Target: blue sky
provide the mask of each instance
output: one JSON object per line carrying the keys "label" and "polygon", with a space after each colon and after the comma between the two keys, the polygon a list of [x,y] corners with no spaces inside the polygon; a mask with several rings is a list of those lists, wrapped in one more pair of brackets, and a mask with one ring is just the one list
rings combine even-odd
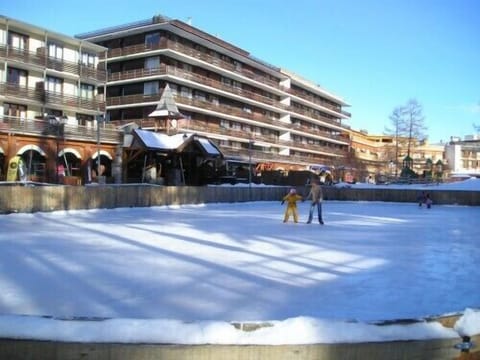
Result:
{"label": "blue sky", "polygon": [[381,134],[390,123],[389,116],[395,107],[403,104],[415,97],[423,106],[429,142],[448,141],[451,136],[463,136],[475,133],[473,124],[480,124],[480,0],[301,0],[291,1],[265,0],[184,0],[168,1],[138,0],[134,1],[118,0],[79,1],[57,0],[17,0],[1,2],[0,7],[1,14],[69,35],[146,19],[158,14],[185,21],[191,19],[192,25],[249,51],[252,55],[269,63],[292,71],[316,83],[347,101],[352,106],[346,110],[352,113],[350,124],[353,129],[364,129],[373,134]]}

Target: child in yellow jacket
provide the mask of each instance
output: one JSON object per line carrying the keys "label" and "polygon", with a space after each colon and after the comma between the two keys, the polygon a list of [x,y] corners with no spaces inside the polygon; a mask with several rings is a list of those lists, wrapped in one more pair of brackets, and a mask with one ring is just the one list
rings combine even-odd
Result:
{"label": "child in yellow jacket", "polygon": [[284,221],[284,223],[288,221],[291,214],[293,215],[294,222],[298,224],[298,214],[296,202],[303,199],[300,195],[296,194],[296,191],[293,187],[285,197],[284,195],[282,202],[282,206],[285,202],[287,202],[287,206],[285,211],[283,223]]}

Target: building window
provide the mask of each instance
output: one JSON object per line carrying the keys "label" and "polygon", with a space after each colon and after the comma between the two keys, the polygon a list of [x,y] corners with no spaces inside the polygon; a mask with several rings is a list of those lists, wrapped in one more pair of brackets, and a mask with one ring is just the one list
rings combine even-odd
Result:
{"label": "building window", "polygon": [[145,59],[145,66],[144,64],[145,69],[149,70],[156,69],[160,68],[160,57],[156,56],[157,57],[149,57]]}
{"label": "building window", "polygon": [[181,96],[186,98],[190,98],[192,97],[191,90],[189,88],[185,87],[182,86],[181,89]]}
{"label": "building window", "polygon": [[145,46],[148,47],[153,47],[159,44],[160,40],[160,33],[157,32],[155,33],[146,34],[145,39]]}
{"label": "building window", "polygon": [[206,101],[206,93],[205,93],[202,91],[196,90],[195,93],[195,99],[198,100],[202,101]]}
{"label": "building window", "polygon": [[81,55],[80,63],[85,66],[93,68],[95,67],[95,63],[96,55],[84,52],[82,52]]}
{"label": "building window", "polygon": [[8,45],[17,50],[28,50],[28,37],[24,35],[13,32],[9,32],[8,35]]}
{"label": "building window", "polygon": [[60,110],[48,108],[45,109],[45,114],[56,117],[58,118],[63,116],[63,112]]}
{"label": "building window", "polygon": [[76,116],[76,120],[77,118],[78,125],[87,126],[92,126],[94,119],[93,115],[89,115],[77,113]]}
{"label": "building window", "polygon": [[17,117],[18,117],[23,120],[26,118],[27,111],[27,107],[24,105],[14,104],[8,103],[4,103],[4,115],[8,116]]}
{"label": "building window", "polygon": [[94,86],[89,84],[82,84],[84,83],[80,84],[80,97],[86,99],[93,99],[94,95]]}
{"label": "building window", "polygon": [[150,82],[145,82],[144,85],[144,95],[155,95],[159,93],[159,85],[158,81],[154,81]]}
{"label": "building window", "polygon": [[229,78],[222,77],[222,79],[221,80],[224,85],[231,86],[232,84],[232,80]]}
{"label": "building window", "polygon": [[59,59],[63,59],[63,48],[61,45],[54,43],[49,43],[48,46],[48,56],[52,58]]}
{"label": "building window", "polygon": [[23,87],[27,87],[27,79],[28,75],[27,71],[19,69],[13,68],[8,68],[7,73],[7,83],[12,84]]}
{"label": "building window", "polygon": [[45,90],[56,93],[62,93],[63,83],[63,79],[55,77],[49,76],[48,76],[46,80],[46,86]]}

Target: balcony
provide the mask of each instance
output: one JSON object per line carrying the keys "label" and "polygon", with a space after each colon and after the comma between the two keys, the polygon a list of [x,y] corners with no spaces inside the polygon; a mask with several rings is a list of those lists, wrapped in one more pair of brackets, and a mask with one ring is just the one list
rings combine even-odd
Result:
{"label": "balcony", "polygon": [[[0,133],[21,134],[35,136],[58,136],[58,130],[53,128],[52,124],[48,121],[36,119],[23,119],[18,117],[6,116],[0,116]],[[64,124],[63,138],[73,140],[97,142],[97,128],[78,125]],[[123,143],[123,133],[111,126],[101,127],[100,136],[100,142],[105,143],[119,144]]]}
{"label": "balcony", "polygon": [[[219,134],[242,139],[252,139],[255,141],[264,142],[273,146],[280,147],[294,147],[299,149],[303,149],[307,151],[315,151],[331,153],[343,152],[337,147],[334,148],[324,145],[303,143],[303,142],[280,140],[278,136],[270,135],[264,135],[240,129],[222,127],[216,124],[207,124],[203,122],[194,120],[188,120],[184,123],[180,123],[179,127],[179,131],[185,130],[194,131],[200,131],[209,134]],[[345,148],[345,156],[346,154],[346,146]]]}
{"label": "balcony", "polygon": [[43,89],[43,83],[36,88],[25,87],[10,83],[0,83],[0,95],[4,95],[8,98],[15,98],[13,101],[21,103],[26,100],[39,102],[37,103],[47,106],[60,106],[73,108],[78,110],[103,111],[105,105],[103,101],[99,101],[93,98],[87,98],[48,91]]}
{"label": "balcony", "polygon": [[265,152],[254,150],[249,151],[248,149],[231,147],[232,146],[219,145],[220,149],[226,157],[240,157],[246,160],[251,156],[253,161],[260,162],[266,161],[267,162],[274,162],[296,164],[316,164],[325,162],[325,155],[309,154],[304,156],[294,155],[282,155],[277,153],[271,152]]}
{"label": "balcony", "polygon": [[[210,102],[177,95],[175,99],[178,106],[188,106],[216,113],[247,119],[258,123],[258,126],[270,125],[270,128],[274,128],[278,130],[289,131],[294,131],[311,135],[321,136],[326,139],[331,139],[343,142],[346,144],[349,142],[348,137],[341,135],[336,135],[322,130],[312,129],[307,127],[275,120],[261,114],[255,113],[250,113],[236,107],[224,105],[216,105]],[[158,102],[160,95],[156,94],[150,95],[137,94],[133,95],[107,98],[107,106],[113,106],[135,104],[154,103]],[[253,122],[248,124],[256,126]],[[143,120],[143,124],[149,120]]]}
{"label": "balcony", "polygon": [[114,73],[110,74],[109,79],[110,82],[123,80],[140,79],[155,76],[169,75],[192,81],[202,85],[233,94],[271,106],[279,108],[284,110],[289,108],[283,104],[268,97],[249,91],[240,88],[225,84],[219,81],[172,66],[162,65],[158,68],[152,69],[137,69]]}
{"label": "balcony", "polygon": [[[341,127],[341,124],[337,121],[297,107],[287,106],[279,102],[258,94],[225,84],[219,81],[171,66],[162,65],[158,68],[152,69],[137,69],[121,72],[112,73],[109,77],[109,81],[116,81],[134,79],[140,79],[155,76],[163,76],[167,75],[174,76],[229,93],[235,94],[241,97],[259,102],[276,108],[280,111],[289,111],[329,124]],[[129,95],[128,99],[123,100],[117,99],[108,103],[108,106],[131,104],[135,98]],[[137,97],[135,97],[140,102],[146,101]],[[237,113],[239,116],[243,114]]]}
{"label": "balcony", "polygon": [[106,81],[106,74],[105,70],[98,69],[79,63],[48,57],[46,54],[45,48],[38,48],[36,52],[30,52],[26,50],[17,48],[7,45],[2,44],[0,47],[0,57],[13,62],[18,62],[42,68],[56,70],[54,71],[64,72],[76,75],[83,79],[89,79],[98,82],[102,82]]}
{"label": "balcony", "polygon": [[[140,44],[119,48],[110,49],[108,52],[108,59],[130,55],[142,54],[143,53],[160,50],[171,50],[181,53],[186,56],[192,57],[225,70],[230,71],[279,90],[285,91],[286,89],[280,86],[278,82],[275,81],[255,73],[247,69],[237,67],[231,63],[214,56],[171,40],[164,38],[162,38],[158,44]],[[104,56],[100,55],[100,59],[104,60]]]}
{"label": "balcony", "polygon": [[335,105],[321,99],[320,98],[313,95],[306,94],[300,91],[293,89],[288,89],[287,92],[302,99],[306,100],[310,102],[341,114],[351,117],[351,114],[341,109],[340,105]]}

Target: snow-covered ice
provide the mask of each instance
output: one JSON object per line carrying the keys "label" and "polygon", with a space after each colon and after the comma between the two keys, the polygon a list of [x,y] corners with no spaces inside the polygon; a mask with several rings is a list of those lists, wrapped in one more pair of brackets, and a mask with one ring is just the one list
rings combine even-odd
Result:
{"label": "snow-covered ice", "polygon": [[[288,344],[377,341],[455,337],[480,333],[479,311],[480,295],[475,274],[480,260],[478,229],[480,207],[434,205],[430,210],[412,203],[354,202],[324,201],[324,225],[305,224],[309,203],[299,203],[301,223],[282,223],[284,207],[278,202],[194,205],[5,215],[0,216],[0,289],[0,337],[88,341],[244,344]],[[428,317],[427,316],[465,312],[453,329],[445,329],[437,323],[422,322],[408,325],[377,326],[371,323],[383,320]],[[252,332],[240,331],[232,323],[258,322],[270,325]],[[480,180],[470,179],[457,184],[461,188],[480,192]],[[65,321],[60,319],[87,317],[89,321]]]}

